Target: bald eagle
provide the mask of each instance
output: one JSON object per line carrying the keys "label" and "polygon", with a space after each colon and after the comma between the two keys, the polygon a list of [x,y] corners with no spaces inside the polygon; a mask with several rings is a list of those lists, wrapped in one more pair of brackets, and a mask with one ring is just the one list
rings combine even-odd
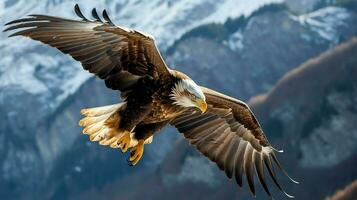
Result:
{"label": "bald eagle", "polygon": [[82,109],[81,114],[85,116],[78,124],[84,128],[83,133],[89,135],[89,139],[112,148],[118,148],[123,152],[130,150],[130,165],[136,165],[143,155],[144,145],[152,142],[154,134],[168,124],[173,126],[200,152],[218,165],[220,169],[225,171],[226,175],[230,178],[234,177],[238,185],[242,187],[242,176],[245,174],[251,192],[255,195],[253,172],[254,168],[262,186],[268,195],[271,195],[265,180],[264,169],[266,169],[276,186],[289,197],[278,182],[273,169],[273,163],[288,177],[293,181],[281,166],[276,156],[274,148],[270,144],[256,118],[248,106],[243,102],[215,91],[198,85],[188,76],[181,72],[169,68],[165,63],[156,45],[153,37],[142,32],[114,25],[104,9],[101,19],[98,15],[96,9],[91,10],[94,20],[88,20],[76,4],[75,13],[82,19],[74,20],[44,15],[33,15],[7,23],[5,31],[17,30],[8,37],[21,35],[44,43],[56,48],[62,52],[69,55],[81,63],[84,69],[103,79],[107,87],[121,92],[122,102],[114,105]]}

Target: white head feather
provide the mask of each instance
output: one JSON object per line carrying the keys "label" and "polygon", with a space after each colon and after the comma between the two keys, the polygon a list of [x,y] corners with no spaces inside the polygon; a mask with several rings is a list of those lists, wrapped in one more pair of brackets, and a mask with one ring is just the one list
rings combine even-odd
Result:
{"label": "white head feather", "polygon": [[[174,100],[174,104],[179,105],[185,107],[194,107],[198,106],[192,101],[192,98],[196,98],[205,101],[205,96],[202,91],[200,87],[193,81],[190,79],[182,79],[176,83],[172,90],[171,97],[172,100]],[[186,94],[187,92],[192,95],[191,97]]]}

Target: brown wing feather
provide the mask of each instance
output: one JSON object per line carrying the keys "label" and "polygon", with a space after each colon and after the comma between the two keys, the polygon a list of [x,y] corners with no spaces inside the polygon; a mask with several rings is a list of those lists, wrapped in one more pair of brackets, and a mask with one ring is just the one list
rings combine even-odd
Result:
{"label": "brown wing feather", "polygon": [[203,154],[215,162],[220,169],[225,171],[229,178],[235,177],[239,186],[242,186],[242,177],[245,174],[251,192],[255,195],[254,177],[254,170],[267,195],[272,196],[265,181],[263,164],[264,162],[268,172],[279,189],[285,193],[278,181],[272,167],[272,159],[283,173],[287,175],[276,158],[274,151],[263,132],[261,127],[253,114],[247,105],[241,101],[209,89],[202,87],[208,106],[206,113],[202,114],[191,110],[187,111],[175,119],[170,123],[183,133],[185,138]]}
{"label": "brown wing feather", "polygon": [[15,20],[6,24],[9,27],[3,31],[17,30],[9,37],[20,35],[29,37],[42,42],[58,49],[64,53],[70,55],[76,60],[82,63],[83,68],[105,80],[107,87],[117,90],[125,91],[129,89],[140,77],[148,75],[155,79],[162,78],[169,75],[169,71],[158,50],[153,38],[140,32],[116,26],[111,22],[105,10],[103,13],[104,17],[107,21],[102,22],[94,8],[92,13],[96,20],[90,21],[84,17],[76,4],[75,12],[83,20],[73,20],[43,15],[31,15],[26,18]]}

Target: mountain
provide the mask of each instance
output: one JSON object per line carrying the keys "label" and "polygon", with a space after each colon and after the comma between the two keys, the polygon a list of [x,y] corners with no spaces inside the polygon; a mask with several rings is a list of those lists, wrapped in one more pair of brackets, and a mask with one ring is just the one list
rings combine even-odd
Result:
{"label": "mountain", "polygon": [[[301,183],[296,185],[285,178],[281,180],[287,191],[292,194],[298,199],[322,199],[357,178],[355,167],[357,161],[356,136],[357,126],[355,122],[357,117],[357,80],[353,77],[357,77],[357,60],[355,56],[357,52],[357,37],[339,46],[303,63],[283,76],[278,82],[268,93],[254,97],[248,102],[260,121],[270,141],[276,147],[287,151],[279,156],[288,172]],[[247,199],[251,198],[247,187],[240,191],[233,181],[226,180],[224,174],[211,162],[198,153],[184,141],[177,143],[175,148],[170,152],[156,171],[151,172],[151,176],[139,174],[133,177],[134,183],[125,191],[117,192],[112,188],[120,188],[121,184],[108,186],[103,192],[98,192],[98,196],[113,195],[123,196],[127,199],[136,199],[144,193],[146,199],[168,198],[173,199]],[[274,196],[277,200],[285,198],[271,186]],[[259,200],[267,197],[260,187],[257,196]]]}
{"label": "mountain", "polygon": [[[171,54],[167,59],[170,65],[183,71],[201,83],[232,95],[239,95],[242,99],[247,99],[252,96],[266,91],[272,87],[280,77],[293,68],[308,59],[318,55],[324,51],[356,35],[357,27],[354,22],[357,17],[356,13],[340,7],[327,7],[301,15],[294,15],[285,6],[274,4],[259,8],[248,17],[231,20],[223,24],[212,24],[204,25],[203,34],[195,29],[185,34],[182,39],[178,40],[170,50]],[[219,69],[220,76],[216,76]]]}
{"label": "mountain", "polygon": [[[354,77],[357,73],[355,53],[357,53],[357,37],[348,43],[340,46],[314,59],[308,61],[299,67],[286,74],[268,94],[252,99],[250,103],[255,109],[257,115],[263,118],[262,124],[270,124],[273,120],[275,127],[280,127],[277,132],[286,133],[291,143],[295,145],[299,149],[301,165],[308,168],[330,167],[335,165],[350,157],[355,153],[357,142],[357,133],[353,123],[356,119],[355,105],[354,104],[356,96],[357,82]],[[304,91],[304,95],[298,95],[296,91]],[[344,147],[339,146],[344,142]]]}
{"label": "mountain", "polygon": [[[283,144],[281,147],[290,151],[286,161],[293,166],[290,171],[300,177],[302,183],[301,188],[295,186],[294,190],[299,191],[301,199],[309,198],[320,199],[333,192],[337,189],[356,179],[357,174],[353,167],[357,160],[356,138],[357,128],[354,122],[357,118],[356,106],[357,82],[355,78],[357,74],[357,60],[355,56],[357,52],[357,37],[313,59],[309,60],[284,76],[269,93],[252,98],[250,104],[257,115],[261,118],[261,122],[266,131],[272,133],[276,140]],[[324,190],[317,189],[324,188]]]}
{"label": "mountain", "polygon": [[285,0],[286,5],[288,6],[290,10],[296,13],[305,13],[309,12],[328,6],[335,6],[344,7],[351,10],[356,10],[357,8],[357,1],[355,0],[302,0],[298,1],[292,0]]}
{"label": "mountain", "polygon": [[353,182],[349,184],[349,185],[342,189],[337,191],[333,196],[326,198],[326,200],[352,200],[357,198],[357,181],[353,181]]}
{"label": "mountain", "polygon": [[[102,81],[94,78],[68,57],[39,43],[23,38],[8,39],[6,34],[0,33],[0,49],[1,54],[0,81],[0,146],[0,164],[1,168],[0,185],[0,195],[5,198],[37,199],[44,196],[48,199],[61,199],[90,191],[95,193],[104,189],[112,183],[124,184],[124,180],[129,181],[133,174],[145,174],[154,170],[161,164],[180,137],[174,129],[166,129],[154,139],[154,143],[148,146],[144,158],[137,168],[129,168],[120,152],[88,143],[86,137],[80,135],[80,129],[77,125],[80,108],[98,106],[118,102],[118,92],[106,90]],[[357,34],[357,27],[355,23],[357,16],[354,11],[341,7],[325,7],[302,14],[295,14],[282,4],[264,5],[268,3],[282,1],[235,1],[231,0],[211,1],[127,1],[107,1],[101,0],[89,4],[85,1],[77,1],[88,14],[91,7],[106,8],[115,23],[143,30],[155,36],[169,65],[187,73],[199,83],[246,100],[252,96],[269,90],[287,72],[307,59],[318,55]],[[41,3],[19,0],[17,1],[0,1],[0,24],[2,25],[11,20],[35,13],[69,17],[74,17],[72,10],[75,2],[70,1],[48,0]],[[207,161],[188,158],[185,172],[180,179],[186,180],[190,176],[189,167]],[[203,171],[212,174],[210,167]],[[196,179],[202,181],[199,172]]]}

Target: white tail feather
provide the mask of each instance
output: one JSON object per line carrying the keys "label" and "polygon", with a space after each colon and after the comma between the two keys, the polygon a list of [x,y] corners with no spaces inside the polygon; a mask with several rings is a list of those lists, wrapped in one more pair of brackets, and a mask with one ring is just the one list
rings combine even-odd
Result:
{"label": "white tail feather", "polygon": [[81,110],[81,114],[85,116],[85,118],[84,118],[79,121],[79,125],[84,127],[83,132],[83,134],[85,134],[89,135],[89,139],[92,141],[99,141],[100,143],[104,143],[100,141],[105,139],[109,136],[110,128],[109,128],[105,125],[105,121],[122,106],[126,103],[120,103],[118,104],[110,105],[99,107],[83,109]]}
{"label": "white tail feather", "polygon": [[[117,104],[99,107],[83,109],[81,110],[81,114],[86,116],[78,122],[80,126],[84,127],[83,134],[88,134],[91,141],[95,141],[102,145],[109,145],[113,148],[119,148],[117,141],[122,137],[122,133],[115,132],[115,135],[110,134],[111,131],[115,131],[108,127],[107,127],[105,123],[107,119],[122,107],[126,103],[121,103]],[[129,148],[136,146],[139,142],[134,138],[134,134],[133,132],[130,134],[131,140]],[[149,144],[153,141],[153,136],[152,136],[145,140],[144,144]]]}
{"label": "white tail feather", "polygon": [[88,127],[89,126],[93,124],[103,123],[104,125],[105,120],[109,118],[112,113],[108,113],[108,114],[101,115],[93,117],[86,117],[79,121],[79,125],[82,126]]}
{"label": "white tail feather", "polygon": [[110,105],[99,107],[83,109],[81,110],[81,114],[88,117],[93,117],[102,115],[110,113],[111,114],[115,111],[119,109],[124,103],[120,103],[118,104]]}

